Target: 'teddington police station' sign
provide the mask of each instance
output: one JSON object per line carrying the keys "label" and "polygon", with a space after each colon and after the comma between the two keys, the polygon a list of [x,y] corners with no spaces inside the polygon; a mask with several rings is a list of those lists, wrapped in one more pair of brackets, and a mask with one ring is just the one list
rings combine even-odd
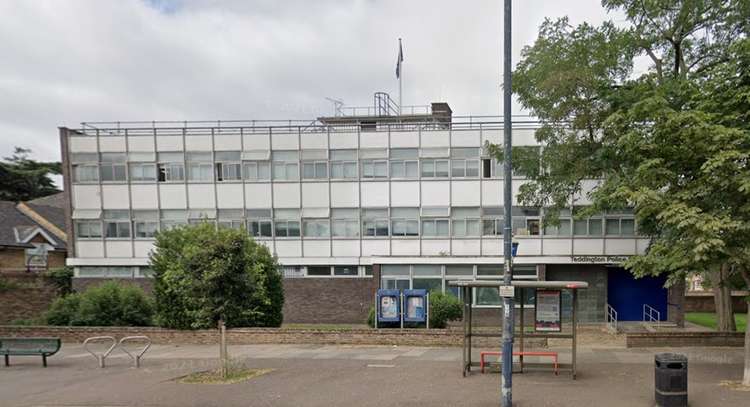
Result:
{"label": "'teddington police station' sign", "polygon": [[572,261],[575,263],[615,263],[617,264],[625,262],[629,256],[620,256],[614,255],[616,256],[572,256]]}

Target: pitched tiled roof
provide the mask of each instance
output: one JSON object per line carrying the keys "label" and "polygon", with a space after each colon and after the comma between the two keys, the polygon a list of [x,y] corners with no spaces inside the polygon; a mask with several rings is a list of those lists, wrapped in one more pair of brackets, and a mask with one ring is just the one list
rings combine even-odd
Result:
{"label": "pitched tiled roof", "polygon": [[[17,203],[6,201],[0,201],[0,246],[35,247],[27,243],[23,243],[24,238],[28,237],[32,233],[38,228],[42,229],[45,233],[52,241],[53,246],[57,249],[64,249],[66,245],[64,241],[48,230],[37,223],[29,217],[25,215],[16,208]],[[59,209],[49,206],[41,206],[42,210],[52,213]],[[55,214],[61,219],[64,229],[64,214]],[[50,218],[50,222],[57,223]],[[45,216],[45,214],[40,213],[40,215]],[[35,211],[38,208],[34,207]]]}

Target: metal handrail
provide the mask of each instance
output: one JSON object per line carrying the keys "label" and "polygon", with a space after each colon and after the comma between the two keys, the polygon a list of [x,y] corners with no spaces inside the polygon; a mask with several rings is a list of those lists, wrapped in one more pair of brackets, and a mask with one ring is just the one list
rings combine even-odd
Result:
{"label": "metal handrail", "polygon": [[614,333],[618,333],[618,313],[610,304],[606,304],[607,312],[607,325],[610,332]]}
{"label": "metal handrail", "polygon": [[[133,359],[135,368],[140,368],[140,361],[142,357],[149,349],[152,343],[148,336],[130,336],[121,338],[118,344],[121,350]],[[131,342],[133,341],[146,341],[146,345],[138,353],[132,354],[124,347],[125,342]]]}
{"label": "metal handrail", "polygon": [[647,304],[643,304],[643,322],[647,322],[652,323],[659,324],[661,320],[660,312],[653,307]]}
{"label": "metal handrail", "polygon": [[[117,342],[115,338],[111,336],[96,336],[94,337],[90,337],[84,340],[83,345],[84,349],[98,360],[100,369],[105,367],[105,360],[117,346]],[[102,342],[104,341],[111,341],[112,345],[104,352],[100,354],[97,353],[88,348],[88,344],[92,342]]]}

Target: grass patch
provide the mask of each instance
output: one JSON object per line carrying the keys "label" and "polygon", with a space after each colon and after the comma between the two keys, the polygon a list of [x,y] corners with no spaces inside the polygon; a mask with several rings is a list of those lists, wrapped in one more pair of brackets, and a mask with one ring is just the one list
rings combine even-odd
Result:
{"label": "grass patch", "polygon": [[241,369],[230,369],[226,378],[221,377],[221,370],[219,369],[193,373],[179,378],[176,380],[180,383],[187,384],[232,384],[241,382],[264,375],[272,371],[274,369],[249,369],[243,368]]}
{"label": "grass patch", "polygon": [[[687,321],[699,325],[713,329],[716,329],[717,325],[717,319],[715,313],[693,312],[689,313],[686,313],[685,317]],[[745,332],[747,328],[747,314],[735,313],[734,316],[738,332]]]}

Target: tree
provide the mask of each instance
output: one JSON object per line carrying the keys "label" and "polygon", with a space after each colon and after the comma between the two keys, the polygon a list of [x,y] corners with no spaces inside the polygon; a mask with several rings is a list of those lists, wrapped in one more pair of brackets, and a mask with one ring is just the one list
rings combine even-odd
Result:
{"label": "tree", "polygon": [[156,302],[156,317],[159,324],[166,327],[181,329],[200,329],[215,328],[221,319],[230,327],[267,326],[280,326],[282,321],[283,293],[282,280],[277,262],[266,247],[253,241],[245,231],[226,228],[217,228],[211,223],[206,222],[198,225],[180,227],[158,233],[156,237],[155,249],[150,256],[154,277],[154,294]]}
{"label": "tree", "polygon": [[13,201],[26,201],[60,192],[55,186],[49,174],[61,174],[61,164],[57,162],[40,162],[30,159],[31,150],[16,146],[12,157],[5,157],[0,164],[0,200]]}
{"label": "tree", "polygon": [[[609,21],[598,27],[584,24],[572,28],[566,19],[544,21],[534,45],[524,48],[514,76],[513,88],[521,104],[541,121],[536,136],[543,147],[540,153],[531,157],[513,152],[519,171],[530,178],[520,189],[519,201],[549,208],[546,222],[554,224],[560,209],[567,208],[585,195],[592,204],[575,212],[580,218],[603,211],[633,207],[640,230],[651,238],[646,254],[632,257],[623,265],[637,276],[666,274],[669,284],[681,283],[688,272],[706,271],[720,287],[738,273],[748,278],[750,222],[750,55],[750,3],[738,0],[603,0],[604,8],[624,11],[629,25],[621,29]],[[723,329],[732,329],[731,307],[717,308]],[[651,62],[646,72],[634,74],[633,64],[642,57]],[[746,351],[745,383],[750,385],[750,351]],[[716,290],[718,304],[732,303],[721,298],[728,290]],[[500,147],[489,146],[499,160],[503,157]],[[750,347],[750,331],[745,340]]]}

